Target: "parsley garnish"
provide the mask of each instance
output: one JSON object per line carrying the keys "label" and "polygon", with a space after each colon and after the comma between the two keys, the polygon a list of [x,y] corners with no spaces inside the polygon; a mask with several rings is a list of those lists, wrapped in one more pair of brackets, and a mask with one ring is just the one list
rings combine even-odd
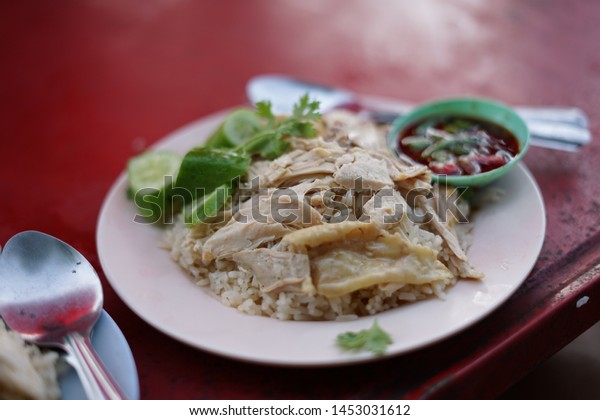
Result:
{"label": "parsley garnish", "polygon": [[270,101],[261,101],[256,104],[256,114],[265,119],[266,123],[265,127],[260,130],[251,138],[246,142],[235,149],[236,151],[245,152],[251,154],[257,154],[267,159],[274,159],[285,153],[289,146],[285,139],[289,137],[315,138],[317,132],[311,123],[320,117],[318,101],[311,101],[306,93],[294,106],[292,115],[288,117],[278,120],[272,112],[272,105]]}
{"label": "parsley garnish", "polygon": [[343,348],[347,350],[359,350],[364,348],[369,351],[377,355],[384,355],[388,345],[392,343],[392,340],[388,333],[381,329],[376,321],[375,321],[370,329],[357,332],[348,332],[337,335],[337,343]]}

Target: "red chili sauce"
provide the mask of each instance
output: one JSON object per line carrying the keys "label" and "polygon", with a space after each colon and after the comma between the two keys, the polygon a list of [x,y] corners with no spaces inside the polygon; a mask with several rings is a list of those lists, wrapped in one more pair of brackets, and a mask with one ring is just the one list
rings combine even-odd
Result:
{"label": "red chili sauce", "polygon": [[512,133],[503,127],[491,122],[470,117],[451,116],[429,118],[418,122],[410,126],[399,135],[397,149],[417,162],[426,165],[435,173],[449,175],[471,175],[490,171],[506,164],[519,153],[519,142]]}

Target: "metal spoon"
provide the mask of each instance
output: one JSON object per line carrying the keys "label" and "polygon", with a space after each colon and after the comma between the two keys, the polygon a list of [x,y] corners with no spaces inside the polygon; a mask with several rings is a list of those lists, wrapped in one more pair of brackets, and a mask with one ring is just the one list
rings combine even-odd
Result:
{"label": "metal spoon", "polygon": [[104,366],[91,345],[90,337],[91,331],[102,311],[103,297],[100,280],[90,263],[77,251],[66,243],[41,232],[28,231],[17,234],[7,242],[0,257],[0,314],[9,328],[19,333],[26,341],[42,345],[58,347],[67,353],[66,359],[77,371],[89,399],[125,399],[124,394]]}
{"label": "metal spoon", "polygon": [[[362,111],[368,118],[381,123],[389,123],[398,116],[409,111],[412,106],[406,103],[390,102],[382,106],[381,102],[363,95],[359,96],[347,90],[319,85],[280,75],[261,75],[251,79],[246,86],[248,99],[254,104],[262,100],[268,100],[272,102],[274,112],[283,114],[291,113],[294,103],[307,92],[311,98],[321,101],[321,112],[344,106],[351,106]],[[523,107],[513,107],[528,124],[532,145],[566,151],[577,151],[581,146],[590,142],[591,138],[586,115],[580,109],[574,108],[548,107],[541,108]]]}

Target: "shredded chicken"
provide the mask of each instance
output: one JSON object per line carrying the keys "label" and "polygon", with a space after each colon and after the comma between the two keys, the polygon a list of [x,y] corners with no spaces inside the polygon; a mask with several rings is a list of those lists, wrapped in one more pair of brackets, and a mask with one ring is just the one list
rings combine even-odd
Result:
{"label": "shredded chicken", "polygon": [[215,259],[230,257],[235,253],[247,249],[254,249],[264,244],[282,238],[291,230],[280,223],[275,222],[269,223],[262,223],[256,219],[248,218],[245,222],[233,220],[214,234],[204,243],[202,251],[202,259],[204,263],[209,263]]}
{"label": "shredded chicken", "polygon": [[264,292],[294,292],[308,294],[312,294],[314,290],[310,274],[309,260],[307,255],[288,252],[277,251],[270,249],[263,248],[249,251],[242,251],[232,255],[232,259],[246,269],[251,271]]}
{"label": "shredded chicken", "polygon": [[347,189],[362,188],[377,190],[387,187],[391,187],[394,185],[384,161],[375,158],[360,149],[353,149],[350,153],[346,153],[336,160],[335,164],[336,168],[334,175],[334,179],[338,184]]}
{"label": "shredded chicken", "polygon": [[288,234],[282,238],[282,243],[297,251],[305,251],[310,248],[314,248],[323,244],[340,242],[352,240],[371,240],[377,237],[379,230],[375,224],[356,221],[347,221],[347,222],[328,224],[302,229]]}
{"label": "shredded chicken", "polygon": [[364,149],[376,152],[389,153],[383,130],[368,121],[357,118],[356,114],[343,110],[336,110],[325,114],[323,117],[323,122],[331,133],[335,136],[338,143],[344,143]]}
{"label": "shredded chicken", "polygon": [[270,186],[276,186],[289,185],[295,183],[300,180],[327,175],[332,175],[335,171],[335,160],[341,155],[342,151],[326,148],[317,147],[309,151],[297,150],[284,155],[274,161],[265,176],[266,184]]}
{"label": "shredded chicken", "polygon": [[372,241],[354,240],[317,248],[311,251],[311,266],[314,281],[318,292],[325,296],[332,297],[341,296],[373,285],[394,283],[405,284],[423,284],[451,278],[453,274],[437,258],[437,253],[430,248],[424,246],[411,244],[399,235],[383,235]]}

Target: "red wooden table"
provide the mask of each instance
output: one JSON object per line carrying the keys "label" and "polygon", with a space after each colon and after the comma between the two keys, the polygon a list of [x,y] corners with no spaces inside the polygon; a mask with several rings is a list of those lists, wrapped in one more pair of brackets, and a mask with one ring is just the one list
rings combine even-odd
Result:
{"label": "red wooden table", "polygon": [[[418,102],[442,96],[462,94],[483,95],[514,104],[579,106],[589,114],[593,133],[600,136],[600,56],[598,51],[600,3],[581,0],[568,2],[494,1],[269,1],[109,0],[105,1],[33,1],[3,2],[0,8],[0,130],[2,161],[0,165],[0,244],[21,230],[36,229],[56,236],[79,248],[101,274],[105,291],[105,306],[127,337],[138,365],[142,398],[315,398],[494,397],[600,319],[600,188],[597,170],[600,160],[600,142],[596,140],[576,155],[532,148],[525,160],[541,187],[547,209],[548,225],[544,248],[529,278],[511,299],[489,317],[455,337],[409,355],[362,366],[321,369],[290,369],[259,366],[233,361],[192,349],[159,333],[131,312],[113,292],[99,265],[95,243],[96,222],[103,197],[130,157],[186,122],[245,101],[244,85],[251,76],[267,72],[283,73],[359,91]],[[578,308],[576,302],[585,295],[589,303]]]}

